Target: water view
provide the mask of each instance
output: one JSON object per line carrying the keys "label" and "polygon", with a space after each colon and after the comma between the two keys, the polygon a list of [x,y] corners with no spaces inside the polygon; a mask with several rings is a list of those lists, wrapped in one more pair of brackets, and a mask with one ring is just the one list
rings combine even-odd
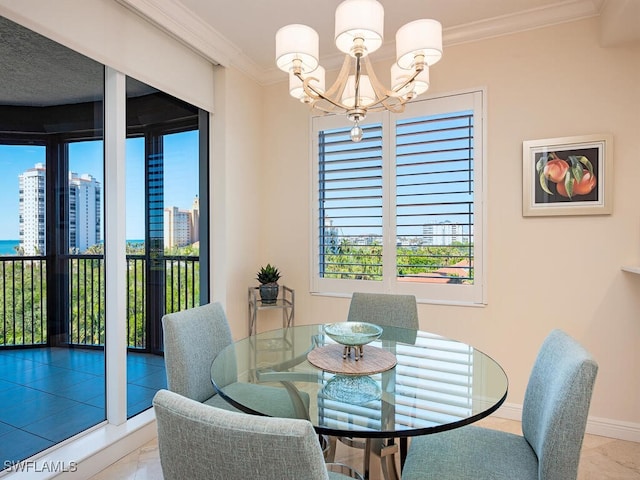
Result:
{"label": "water view", "polygon": [[0,255],[16,255],[16,249],[19,245],[19,240],[0,240]]}

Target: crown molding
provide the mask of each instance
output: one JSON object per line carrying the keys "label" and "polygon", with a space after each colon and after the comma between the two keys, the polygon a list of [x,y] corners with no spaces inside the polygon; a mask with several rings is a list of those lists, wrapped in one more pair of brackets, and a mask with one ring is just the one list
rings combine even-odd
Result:
{"label": "crown molding", "polygon": [[260,68],[233,43],[186,7],[178,0],[115,0],[120,4],[147,20],[214,64],[227,67],[234,66],[260,83]]}
{"label": "crown molding", "polygon": [[562,3],[502,16],[458,26],[448,28],[443,31],[443,43],[447,45],[453,45],[507,35],[515,33],[574,21],[599,15],[599,5],[597,1],[591,0],[571,0]]}
{"label": "crown molding", "polygon": [[[121,4],[151,22],[213,63],[227,67],[234,66],[262,86],[280,82],[286,79],[283,73],[275,67],[264,70],[251,60],[242,50],[183,5],[179,0],[115,0]],[[569,0],[562,3],[444,29],[443,34],[443,45],[449,46],[486,39],[568,22],[599,15],[602,2],[598,0]],[[376,61],[393,59],[395,55],[395,45],[389,41],[376,52]],[[340,54],[322,58],[323,67],[328,70],[339,68],[344,57]]]}

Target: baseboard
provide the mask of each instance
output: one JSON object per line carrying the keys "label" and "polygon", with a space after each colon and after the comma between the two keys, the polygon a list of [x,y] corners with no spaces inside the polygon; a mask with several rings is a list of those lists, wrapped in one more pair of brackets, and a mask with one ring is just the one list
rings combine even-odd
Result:
{"label": "baseboard", "polygon": [[[589,416],[587,422],[586,433],[595,435],[636,442],[640,443],[640,424],[609,419]],[[520,421],[522,416],[522,405],[504,403],[494,415],[501,418]]]}
{"label": "baseboard", "polygon": [[3,480],[42,480],[57,479],[81,480],[90,478],[118,460],[157,437],[154,409],[149,409],[118,426],[105,424],[73,438],[40,454],[30,458],[11,467],[0,474]]}

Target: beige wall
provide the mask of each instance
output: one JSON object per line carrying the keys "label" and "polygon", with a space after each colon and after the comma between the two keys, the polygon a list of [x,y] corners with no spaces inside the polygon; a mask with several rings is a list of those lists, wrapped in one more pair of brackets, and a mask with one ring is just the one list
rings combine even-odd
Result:
{"label": "beige wall", "polygon": [[[487,87],[488,304],[485,308],[423,305],[418,308],[422,328],[472,343],[502,363],[510,379],[510,390],[507,403],[516,414],[522,403],[530,368],[541,342],[552,328],[562,328],[583,343],[599,361],[600,369],[592,404],[590,426],[602,423],[599,432],[631,430],[633,438],[640,438],[640,276],[620,271],[622,264],[640,264],[639,192],[640,168],[640,45],[603,49],[598,46],[597,18],[444,49],[443,60],[431,69],[432,95],[477,87]],[[345,319],[349,299],[309,295],[310,206],[309,114],[306,108],[288,97],[285,82],[265,88],[264,133],[266,154],[261,159],[270,166],[261,193],[285,210],[262,225],[261,255],[281,268],[286,284],[296,288],[296,322],[315,323]],[[526,140],[610,132],[614,139],[614,214],[607,216],[523,218],[522,213],[522,142]]]}
{"label": "beige wall", "polygon": [[214,115],[211,196],[213,200],[211,225],[212,251],[212,299],[224,302],[234,338],[240,338],[247,335],[247,286],[252,285],[261,257],[262,246],[266,244],[262,237],[263,224],[266,218],[277,206],[269,200],[265,201],[263,170],[266,164],[263,145],[262,110],[262,91],[257,85],[235,69],[218,67],[216,74],[216,111]]}

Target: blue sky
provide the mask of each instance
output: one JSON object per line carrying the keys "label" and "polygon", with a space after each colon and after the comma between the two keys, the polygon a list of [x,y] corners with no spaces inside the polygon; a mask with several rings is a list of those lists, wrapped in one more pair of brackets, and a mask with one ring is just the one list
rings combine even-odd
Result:
{"label": "blue sky", "polygon": [[[176,206],[183,209],[190,209],[198,190],[198,131],[167,135],[164,142],[165,163],[164,177],[165,181],[165,206]],[[45,148],[41,146],[24,146],[0,145],[0,203],[2,207],[2,214],[0,224],[0,240],[17,240],[19,236],[19,174],[39,163],[45,163]],[[144,139],[137,138],[127,140],[126,192],[127,216],[127,239],[144,239]],[[71,171],[80,174],[90,173],[104,186],[102,141],[97,141],[71,143],[69,153]]]}

